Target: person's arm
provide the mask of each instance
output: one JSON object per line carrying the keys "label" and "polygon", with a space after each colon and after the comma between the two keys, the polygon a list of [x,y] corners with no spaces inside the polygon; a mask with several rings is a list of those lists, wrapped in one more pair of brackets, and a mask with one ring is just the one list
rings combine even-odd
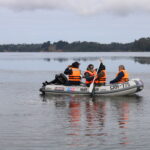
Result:
{"label": "person's arm", "polygon": [[84,76],[87,81],[92,81],[94,78],[94,76],[90,76],[90,74],[89,73],[85,73]]}
{"label": "person's arm", "polygon": [[122,73],[121,71],[116,78],[114,80],[110,81],[110,83],[114,83],[119,82],[124,75],[123,71]]}
{"label": "person's arm", "polygon": [[72,69],[69,67],[67,67],[64,72],[64,74],[69,75],[73,74],[72,73]]}
{"label": "person's arm", "polygon": [[103,63],[101,61],[99,68],[98,67],[98,72],[96,73],[100,73],[103,69],[104,71],[104,67],[105,67]]}

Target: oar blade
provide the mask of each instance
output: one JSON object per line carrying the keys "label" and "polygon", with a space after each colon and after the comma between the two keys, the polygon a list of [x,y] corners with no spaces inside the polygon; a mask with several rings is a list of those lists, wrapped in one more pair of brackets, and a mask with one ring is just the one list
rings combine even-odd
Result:
{"label": "oar blade", "polygon": [[89,90],[90,93],[92,93],[94,85],[94,83],[93,81],[90,85]]}

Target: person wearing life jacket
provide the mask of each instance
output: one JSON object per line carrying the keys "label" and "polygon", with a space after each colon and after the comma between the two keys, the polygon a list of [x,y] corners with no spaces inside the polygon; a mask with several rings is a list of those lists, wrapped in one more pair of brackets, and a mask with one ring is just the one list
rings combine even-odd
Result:
{"label": "person wearing life jacket", "polygon": [[67,75],[68,75],[68,81],[66,85],[80,85],[81,81],[81,70],[79,68],[80,63],[78,62],[73,62],[75,63],[71,63],[73,64],[69,66],[65,69],[64,74]]}
{"label": "person wearing life jacket", "polygon": [[113,83],[122,83],[130,81],[129,80],[129,75],[127,71],[125,69],[124,65],[120,65],[119,67],[119,71],[116,75],[116,78],[109,82],[112,84]]}
{"label": "person wearing life jacket", "polygon": [[84,75],[86,82],[85,80],[86,86],[88,86],[89,87],[91,83],[92,83],[94,78],[97,74],[96,70],[94,69],[94,65],[93,64],[89,64],[86,71],[85,71]]}
{"label": "person wearing life jacket", "polygon": [[105,67],[101,61],[101,63],[99,67],[98,72],[95,68],[94,70],[94,65],[90,64],[88,65],[87,69],[84,74],[84,76],[86,80],[86,84],[89,88],[90,84],[94,81],[93,80],[95,76],[96,78],[94,82],[96,86],[98,86],[105,85],[106,81],[106,72]]}
{"label": "person wearing life jacket", "polygon": [[106,73],[106,69],[105,65],[103,65],[102,61],[101,63],[97,74],[97,78],[95,80],[95,85],[98,86],[102,86],[103,84],[103,87],[106,83],[106,77],[107,77]]}

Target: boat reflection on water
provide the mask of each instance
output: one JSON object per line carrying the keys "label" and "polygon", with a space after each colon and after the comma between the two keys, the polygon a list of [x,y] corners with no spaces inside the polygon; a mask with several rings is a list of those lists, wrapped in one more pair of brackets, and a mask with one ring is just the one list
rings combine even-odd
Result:
{"label": "boat reflection on water", "polygon": [[[54,104],[56,108],[60,107],[65,110],[65,115],[67,115],[65,118],[64,122],[68,124],[67,127],[66,135],[71,136],[72,141],[71,144],[69,145],[79,145],[83,143],[84,139],[82,139],[84,135],[84,137],[99,137],[103,138],[98,142],[102,144],[112,141],[112,143],[116,142],[120,144],[129,144],[130,142],[128,135],[129,135],[129,131],[132,129],[133,121],[131,116],[132,116],[134,112],[139,111],[141,102],[142,102],[142,97],[136,95],[132,96],[110,97],[96,97],[92,98],[88,96],[70,95],[48,95],[50,96],[46,96],[42,97],[44,102],[54,102],[51,104]],[[73,142],[74,141],[76,141],[76,144]],[[118,141],[113,141],[113,140],[117,140]],[[92,142],[91,140],[91,144],[93,144]]]}

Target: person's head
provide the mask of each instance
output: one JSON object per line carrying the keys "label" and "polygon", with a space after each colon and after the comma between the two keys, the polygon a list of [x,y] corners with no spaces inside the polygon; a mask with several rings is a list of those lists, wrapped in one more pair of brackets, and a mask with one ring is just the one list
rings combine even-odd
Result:
{"label": "person's head", "polygon": [[79,68],[80,63],[78,62],[73,62],[71,66],[75,68]]}
{"label": "person's head", "polygon": [[87,70],[93,70],[94,69],[94,65],[93,64],[89,64],[87,68]]}
{"label": "person's head", "polygon": [[125,69],[124,65],[119,65],[119,71],[124,70],[125,70]]}

